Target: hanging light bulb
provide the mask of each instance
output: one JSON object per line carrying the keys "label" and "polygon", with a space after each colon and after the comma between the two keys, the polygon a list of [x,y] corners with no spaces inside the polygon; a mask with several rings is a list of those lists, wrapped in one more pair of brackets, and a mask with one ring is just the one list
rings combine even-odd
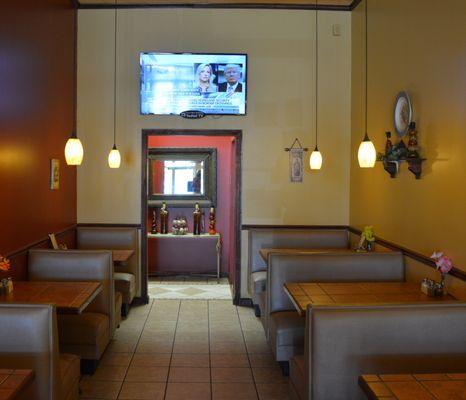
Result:
{"label": "hanging light bulb", "polygon": [[110,168],[119,168],[121,163],[121,158],[120,153],[116,146],[117,145],[114,145],[108,156],[108,164]]}
{"label": "hanging light bulb", "polygon": [[375,164],[376,160],[376,150],[374,145],[366,133],[364,139],[361,143],[358,150],[358,156],[359,166],[362,168],[373,168]]}
{"label": "hanging light bulb", "polygon": [[[74,69],[73,74],[73,129],[72,133],[65,146],[65,158],[67,165],[81,165],[83,160],[83,146],[79,138],[77,138],[77,118],[76,95],[76,54],[77,48],[75,44],[73,51],[73,65]],[[77,21],[77,13],[75,9],[74,22],[76,27]],[[76,34],[75,39],[76,41]]]}
{"label": "hanging light bulb", "polygon": [[311,154],[310,159],[310,170],[320,170],[322,166],[322,156],[318,148],[317,142],[318,136],[318,3],[316,0],[315,24],[316,30],[315,34],[316,40],[315,49],[316,69],[315,80],[316,84],[315,91],[315,125],[316,141],[316,145],[314,150]]}
{"label": "hanging light bulb", "polygon": [[68,140],[65,146],[65,157],[67,165],[81,165],[83,158],[83,147],[81,141],[77,138],[75,130],[71,136]]}
{"label": "hanging light bulb", "polygon": [[376,150],[374,145],[370,139],[367,133],[367,129],[368,99],[368,22],[368,14],[367,10],[368,6],[368,0],[366,0],[365,5],[365,134],[364,138],[359,147],[358,152],[358,160],[360,168],[373,168],[375,164],[376,160]]}
{"label": "hanging light bulb", "polygon": [[322,156],[317,146],[316,146],[314,150],[311,154],[310,159],[310,168],[313,170],[317,170],[321,169],[322,163]]}
{"label": "hanging light bulb", "polygon": [[116,146],[116,80],[117,44],[117,1],[115,0],[114,25],[114,113],[113,130],[114,142],[113,147],[110,152],[108,156],[108,163],[109,167],[115,169],[120,167],[121,161],[121,156],[119,151]]}

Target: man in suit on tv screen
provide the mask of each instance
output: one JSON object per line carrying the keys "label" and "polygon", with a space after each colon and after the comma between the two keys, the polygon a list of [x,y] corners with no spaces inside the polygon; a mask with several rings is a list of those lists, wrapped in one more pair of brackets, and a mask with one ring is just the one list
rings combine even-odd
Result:
{"label": "man in suit on tv screen", "polygon": [[242,69],[240,65],[236,64],[227,64],[224,68],[224,72],[223,74],[226,81],[218,85],[218,92],[225,92],[230,95],[236,92],[242,92],[242,85],[239,81],[241,77]]}

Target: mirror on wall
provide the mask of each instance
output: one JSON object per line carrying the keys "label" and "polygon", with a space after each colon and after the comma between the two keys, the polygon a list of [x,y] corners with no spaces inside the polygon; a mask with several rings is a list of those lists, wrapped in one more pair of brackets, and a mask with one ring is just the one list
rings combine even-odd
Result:
{"label": "mirror on wall", "polygon": [[150,148],[148,152],[148,175],[149,185],[148,202],[149,206],[160,206],[164,200],[172,207],[187,207],[192,206],[197,202],[203,207],[216,206],[216,178],[217,156],[215,148]]}

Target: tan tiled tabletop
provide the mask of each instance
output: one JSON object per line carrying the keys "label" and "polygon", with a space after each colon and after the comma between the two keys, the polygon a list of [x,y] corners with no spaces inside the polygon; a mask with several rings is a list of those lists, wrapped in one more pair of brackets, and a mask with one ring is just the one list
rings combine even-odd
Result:
{"label": "tan tiled tabletop", "polygon": [[293,248],[262,248],[258,251],[261,257],[266,263],[268,260],[268,256],[272,253],[289,254],[293,255],[294,254],[305,254],[326,253],[330,252],[347,253],[355,253],[355,251],[351,249],[343,249],[327,248],[313,249],[299,248],[301,249]]}
{"label": "tan tiled tabletop", "polygon": [[0,302],[23,303],[47,303],[54,304],[60,313],[81,313],[89,304],[102,290],[102,284],[99,282],[50,282],[28,281],[14,281],[14,292],[7,294],[0,294]]}
{"label": "tan tiled tabletop", "polygon": [[446,374],[381,375],[363,375],[359,377],[359,384],[369,399],[374,400],[402,400],[406,399],[427,400],[466,400],[466,373],[450,373]]}
{"label": "tan tiled tabletop", "polygon": [[456,300],[453,296],[449,295],[438,297],[431,297],[427,296],[420,291],[420,284],[403,282],[365,282],[343,283],[323,283],[316,282],[312,283],[285,283],[284,290],[290,298],[299,314],[305,317],[308,304],[320,305],[329,304],[359,304],[382,303],[417,303],[448,301],[452,301]]}
{"label": "tan tiled tabletop", "polygon": [[5,369],[0,369],[0,400],[11,400],[15,398],[32,380],[34,375],[33,371],[28,369],[21,370]]}

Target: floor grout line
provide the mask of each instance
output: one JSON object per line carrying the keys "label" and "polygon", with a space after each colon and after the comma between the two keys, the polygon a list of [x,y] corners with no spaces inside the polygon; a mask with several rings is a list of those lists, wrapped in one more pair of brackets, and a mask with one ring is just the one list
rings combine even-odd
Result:
{"label": "floor grout line", "polygon": [[131,364],[136,353],[138,345],[140,341],[145,328],[146,324],[155,302],[153,299],[148,312],[138,338],[136,345],[133,350],[132,355],[124,376],[122,383],[118,392],[117,399],[119,399],[122,390],[129,370],[131,366]]}
{"label": "floor grout line", "polygon": [[[181,301],[179,301],[177,316],[174,332],[172,346],[170,357],[165,385],[164,395],[163,398],[166,399],[167,395],[168,386],[170,373],[171,371],[171,366],[172,362],[175,343],[178,326],[179,320],[180,319]],[[156,301],[154,298],[154,302]]]}
{"label": "floor grout line", "polygon": [[244,345],[246,350],[246,354],[249,366],[251,373],[252,379],[256,393],[257,399],[259,399],[259,395],[255,378],[251,362],[245,337],[241,320],[238,310],[238,307],[236,307],[236,310],[243,339]]}

